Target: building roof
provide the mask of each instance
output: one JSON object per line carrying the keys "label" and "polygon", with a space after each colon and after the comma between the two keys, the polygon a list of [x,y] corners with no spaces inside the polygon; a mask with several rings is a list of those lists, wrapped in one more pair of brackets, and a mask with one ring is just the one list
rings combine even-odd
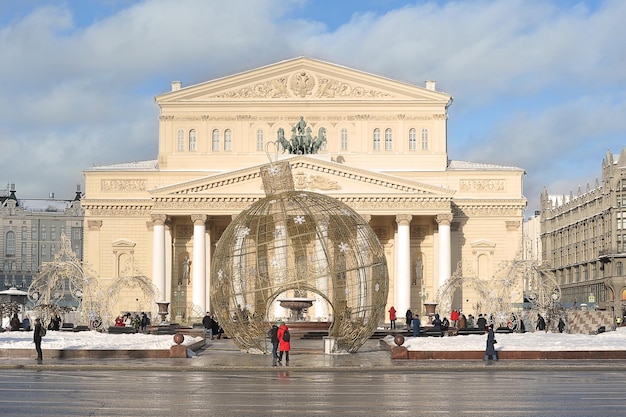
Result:
{"label": "building roof", "polygon": [[449,160],[448,167],[449,170],[522,170],[522,168],[513,166],[498,165],[496,164],[480,163],[465,161]]}
{"label": "building roof", "polygon": [[156,160],[136,161],[106,165],[95,165],[91,168],[86,169],[86,171],[134,171],[132,170],[141,171],[158,171],[158,161]]}

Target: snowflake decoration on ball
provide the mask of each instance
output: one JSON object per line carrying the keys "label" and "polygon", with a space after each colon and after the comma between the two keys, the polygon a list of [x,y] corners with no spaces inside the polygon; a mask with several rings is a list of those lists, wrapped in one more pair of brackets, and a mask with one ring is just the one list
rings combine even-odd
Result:
{"label": "snowflake decoration on ball", "polygon": [[223,279],[223,276],[224,274],[222,269],[221,268],[218,272],[218,279]]}
{"label": "snowflake decoration on ball", "polygon": [[347,243],[343,242],[341,242],[338,246],[340,252],[345,253],[348,251],[349,247],[349,245]]}
{"label": "snowflake decoration on ball", "polygon": [[272,175],[278,175],[276,174],[280,173],[280,168],[277,166],[271,166],[268,170],[268,172]]}
{"label": "snowflake decoration on ball", "polygon": [[242,229],[242,236],[248,236],[250,232],[250,228],[246,227]]}
{"label": "snowflake decoration on ball", "polygon": [[305,220],[304,216],[299,215],[295,217],[294,220],[295,223],[300,225],[304,224],[306,220]]}

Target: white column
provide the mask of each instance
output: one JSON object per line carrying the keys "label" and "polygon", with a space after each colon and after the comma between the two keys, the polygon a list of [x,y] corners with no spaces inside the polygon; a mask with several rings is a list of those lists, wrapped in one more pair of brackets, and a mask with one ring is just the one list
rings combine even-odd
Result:
{"label": "white column", "polygon": [[450,226],[452,218],[452,214],[441,214],[436,217],[439,230],[439,252],[438,259],[439,257],[438,268],[439,266],[438,286],[433,290],[437,291],[451,276],[451,247]]}
{"label": "white column", "polygon": [[396,263],[397,268],[396,272],[394,289],[395,307],[399,317],[403,317],[405,313],[410,307],[410,296],[411,292],[410,283],[411,268],[410,261],[410,222],[413,216],[406,214],[401,214],[396,216],[397,228],[397,250],[396,254],[397,258]]}
{"label": "white column", "polygon": [[207,230],[205,236],[206,242],[205,240],[206,248],[204,257],[206,268],[206,277],[205,281],[206,283],[205,294],[206,306],[206,310],[213,312],[213,310],[210,299],[211,293],[211,274],[210,274],[212,266],[211,263],[211,253],[212,249],[211,232],[210,233],[211,226],[210,221],[207,225]]}
{"label": "white column", "polygon": [[161,300],[159,301],[165,301],[166,294],[165,289],[166,288],[165,281],[165,227],[166,215],[153,215],[151,216],[153,223],[153,269],[152,273],[153,275],[153,282],[159,293],[158,295]]}
{"label": "white column", "polygon": [[194,214],[191,217],[194,227],[193,255],[192,264],[192,301],[194,305],[199,307],[202,312],[206,312],[206,240],[205,236],[207,216]]}

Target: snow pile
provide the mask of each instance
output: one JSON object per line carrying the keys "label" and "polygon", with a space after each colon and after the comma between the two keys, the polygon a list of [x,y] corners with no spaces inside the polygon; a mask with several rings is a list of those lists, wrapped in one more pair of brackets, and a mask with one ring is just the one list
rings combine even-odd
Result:
{"label": "snow pile", "polygon": [[[626,326],[616,330],[594,335],[550,333],[541,332],[527,333],[495,334],[497,350],[516,351],[603,351],[626,350]],[[481,351],[485,349],[487,335],[469,335],[449,337],[405,337],[404,347],[411,351]],[[384,340],[394,347],[393,336],[387,336]]]}
{"label": "snow pile", "polygon": [[[174,344],[173,335],[155,335],[138,333],[134,334],[110,334],[93,331],[72,332],[60,331],[48,331],[42,342],[42,349],[91,350],[159,350],[168,349]],[[33,332],[16,331],[0,333],[0,349],[34,349]],[[203,339],[198,337],[185,336],[182,344],[187,346]]]}

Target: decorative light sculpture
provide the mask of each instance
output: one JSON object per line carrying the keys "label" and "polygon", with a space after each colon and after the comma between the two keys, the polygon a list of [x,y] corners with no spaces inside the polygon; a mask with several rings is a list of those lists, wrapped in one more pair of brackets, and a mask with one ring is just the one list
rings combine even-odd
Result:
{"label": "decorative light sculpture", "polygon": [[242,350],[252,353],[267,352],[266,336],[270,321],[277,319],[277,302],[284,298],[299,300],[314,299],[317,316],[332,321],[328,336],[334,340],[333,352],[356,352],[374,332],[383,318],[388,291],[388,270],[382,246],[367,222],[350,207],[328,196],[306,191],[295,191],[290,165],[285,161],[267,164],[260,169],[266,196],[243,211],[230,223],[218,242],[212,264],[212,305],[224,330]]}

